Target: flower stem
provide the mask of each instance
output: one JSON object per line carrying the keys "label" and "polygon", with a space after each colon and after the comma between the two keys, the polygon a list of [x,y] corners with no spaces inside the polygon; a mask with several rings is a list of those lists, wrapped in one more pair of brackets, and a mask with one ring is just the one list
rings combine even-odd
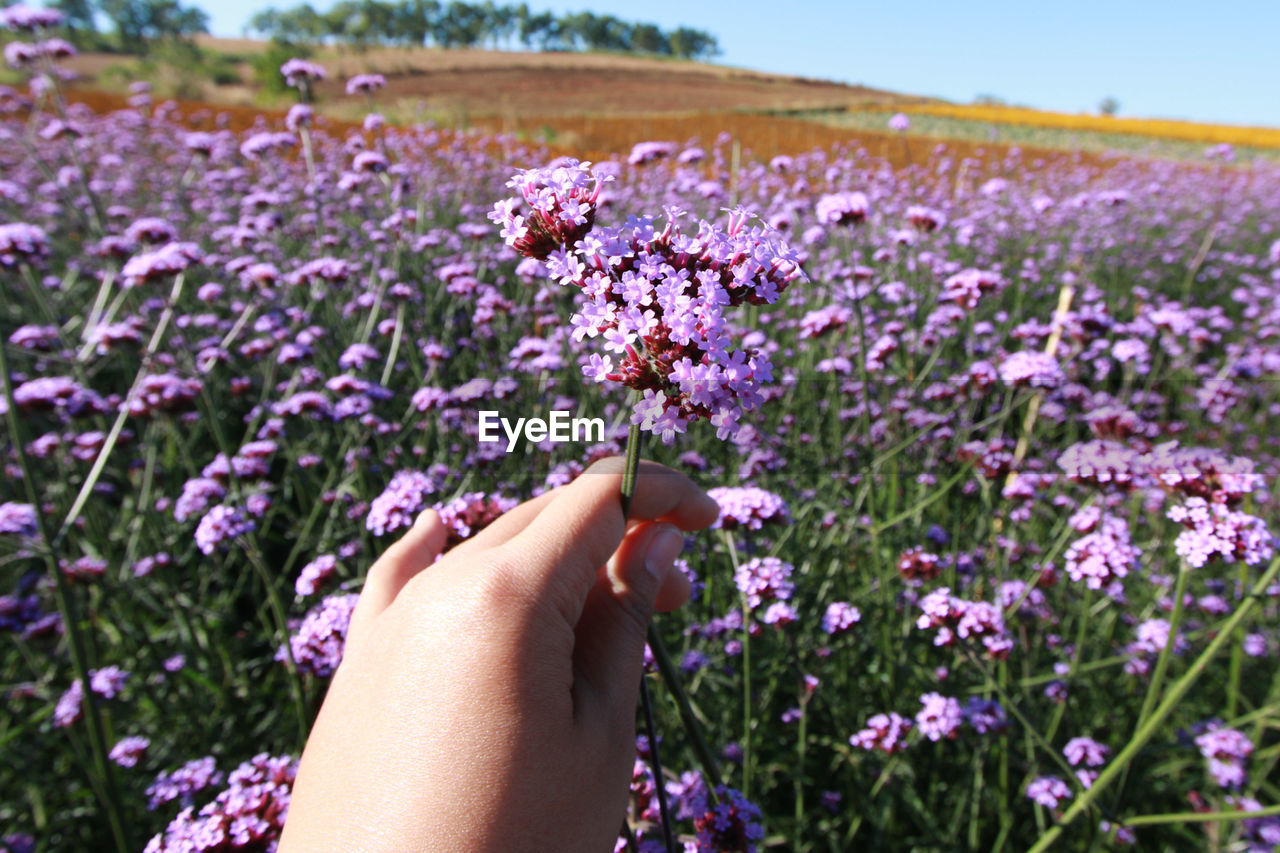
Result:
{"label": "flower stem", "polygon": [[625,466],[621,490],[621,500],[624,519],[628,518],[637,483],[641,438],[639,424],[632,424],[629,429],[625,455]]}
{"label": "flower stem", "polygon": [[116,849],[122,853],[131,849],[126,834],[123,808],[113,769],[108,759],[105,728],[93,697],[88,670],[87,648],[72,593],[58,563],[56,542],[47,527],[26,451],[4,347],[0,342],[0,391],[6,404],[9,433],[21,472],[21,480],[34,511],[46,567],[53,582],[56,603],[66,634],[73,671],[82,688],[82,711],[88,732],[92,763],[90,780],[103,805]]}
{"label": "flower stem", "polygon": [[693,711],[690,701],[681,684],[677,670],[656,627],[651,622],[648,633],[648,642],[664,684],[675,700],[685,731],[691,742],[695,753],[707,782],[711,798],[715,798],[714,789],[722,784],[715,758],[704,736],[699,722]]}
{"label": "flower stem", "polygon": [[[654,778],[655,791],[657,795],[666,850],[671,853],[676,851],[667,801],[660,757],[658,739],[647,682],[642,673],[640,687],[640,695],[645,725],[649,743],[650,757]],[[635,492],[640,454],[641,435],[638,424],[632,424],[629,430],[625,454],[625,468],[620,493],[621,502],[624,519],[628,517]]]}
{"label": "flower stem", "polygon": [[646,678],[642,674],[640,692],[644,718],[649,738],[649,748],[655,783],[655,792],[658,802],[665,846],[668,853],[675,853],[676,849],[671,826],[670,814],[665,787],[665,780],[663,775],[656,730],[652,710],[652,706]]}
{"label": "flower stem", "polygon": [[1280,557],[1276,557],[1234,613],[1218,630],[1214,638],[1179,680],[1173,684],[1144,726],[1140,727],[1131,740],[1102,771],[1089,789],[1083,792],[1060,818],[1058,823],[1050,828],[1031,849],[1031,853],[1047,850],[1060,836],[1063,830],[1091,805],[1121,772],[1125,770],[1185,695],[1204,673],[1208,665],[1226,643],[1232,640],[1236,628],[1248,618],[1280,571]]}

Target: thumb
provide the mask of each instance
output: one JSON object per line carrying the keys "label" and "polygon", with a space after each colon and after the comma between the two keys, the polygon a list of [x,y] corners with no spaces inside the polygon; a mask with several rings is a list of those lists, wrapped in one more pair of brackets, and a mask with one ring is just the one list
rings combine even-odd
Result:
{"label": "thumb", "polygon": [[647,523],[635,527],[627,534],[604,570],[599,573],[575,631],[575,685],[581,685],[605,703],[610,710],[631,718],[634,712],[648,626],[654,609],[671,610],[682,605],[689,597],[689,582],[674,563],[684,544],[684,536],[678,528],[666,523]]}

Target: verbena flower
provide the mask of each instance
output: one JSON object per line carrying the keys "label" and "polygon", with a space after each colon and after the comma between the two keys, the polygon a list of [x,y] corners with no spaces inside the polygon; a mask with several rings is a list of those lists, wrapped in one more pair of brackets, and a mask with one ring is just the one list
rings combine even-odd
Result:
{"label": "verbena flower", "polygon": [[1252,741],[1241,732],[1212,723],[1210,729],[1196,738],[1195,742],[1202,755],[1206,759],[1210,773],[1218,785],[1225,788],[1241,788],[1247,780],[1245,764],[1253,749]]}
{"label": "verbena flower", "polygon": [[[289,641],[294,663],[300,671],[322,677],[332,676],[342,659],[351,615],[359,598],[356,594],[328,596],[309,611]],[[288,660],[289,653],[282,647],[277,651],[275,659],[282,662]]]}
{"label": "verbena flower", "polygon": [[575,339],[600,338],[606,355],[592,354],[583,374],[597,382],[615,381],[640,393],[631,422],[671,443],[694,419],[710,419],[721,439],[737,435],[741,414],[757,408],[763,400],[758,391],[772,378],[772,364],[762,349],[736,349],[724,309],[744,304],[772,304],[800,272],[797,255],[772,233],[748,226],[745,211],[733,211],[726,231],[702,220],[692,234],[681,230],[682,211],[669,207],[661,230],[651,217],[631,218],[622,228],[593,229],[601,179],[573,159],[561,167],[520,172],[510,183],[522,197],[498,202],[489,218],[502,225],[507,244],[528,257],[544,259],[551,278],[579,289],[586,301],[571,319]]}
{"label": "verbena flower", "polygon": [[30,504],[11,502],[0,503],[0,535],[14,535],[22,537],[34,537],[38,531],[38,521],[35,508]]}
{"label": "verbena flower", "polygon": [[359,74],[349,79],[346,83],[345,90],[348,95],[363,94],[370,94],[386,87],[386,78],[381,74]]}
{"label": "verbena flower", "polygon": [[179,800],[185,805],[191,804],[194,794],[221,781],[223,775],[217,771],[215,760],[211,755],[189,761],[175,770],[158,774],[155,780],[146,790],[149,811],[172,801]]}
{"label": "verbena flower", "polygon": [[895,712],[876,714],[868,720],[865,728],[850,737],[850,745],[866,750],[876,750],[889,754],[905,750],[908,746],[906,736],[914,726],[912,721],[899,715]]}
{"label": "verbena flower", "polygon": [[786,501],[776,494],[753,486],[742,487],[717,487],[709,489],[707,493],[720,506],[720,516],[711,528],[760,530],[765,524],[783,524],[791,519]]}
{"label": "verbena flower", "polygon": [[794,583],[789,579],[795,567],[775,557],[752,558],[741,564],[735,572],[735,582],[751,608],[757,608],[766,602],[791,599],[794,589]]}
{"label": "verbena flower", "polygon": [[963,712],[957,699],[942,696],[934,691],[920,696],[922,708],[915,717],[916,728],[931,741],[935,742],[945,738],[950,739],[955,737],[963,720]]}
{"label": "verbena flower", "polygon": [[327,79],[327,72],[325,68],[317,63],[296,57],[288,60],[281,65],[280,72],[285,78],[287,85],[291,87],[299,87],[303,85]]}
{"label": "verbena flower", "polygon": [[289,807],[292,785],[297,773],[297,761],[289,756],[274,757],[263,753],[244,763],[230,774],[228,787],[197,812],[190,806],[179,813],[163,832],[152,838],[144,849],[144,853],[190,853],[196,851],[243,851],[250,853],[275,850]]}
{"label": "verbena flower", "polygon": [[1072,797],[1071,790],[1063,780],[1056,776],[1050,775],[1039,777],[1028,784],[1026,795],[1035,802],[1049,809],[1056,809],[1060,803]]}
{"label": "verbena flower", "polygon": [[108,755],[109,759],[122,767],[131,768],[136,766],[141,757],[145,754],[151,743],[148,738],[140,736],[131,736],[122,738],[113,746]]}
{"label": "verbena flower", "polygon": [[412,526],[417,517],[427,505],[427,498],[437,492],[438,484],[433,477],[418,471],[403,471],[396,474],[382,493],[372,501],[366,521],[367,529],[379,536]]}
{"label": "verbena flower", "polygon": [[50,255],[50,248],[48,235],[41,227],[23,222],[0,224],[0,267],[12,267],[21,262],[29,263],[42,261]]}
{"label": "verbena flower", "polygon": [[717,802],[713,806],[704,798],[694,809],[693,823],[697,834],[695,850],[701,853],[756,853],[757,843],[764,839],[761,810],[736,790],[722,785],[715,788]]}

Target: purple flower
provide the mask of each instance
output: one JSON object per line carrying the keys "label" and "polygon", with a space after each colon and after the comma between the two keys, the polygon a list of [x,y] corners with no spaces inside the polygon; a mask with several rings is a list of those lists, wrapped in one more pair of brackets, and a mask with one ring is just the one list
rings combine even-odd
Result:
{"label": "purple flower", "polygon": [[734,576],[735,582],[751,608],[759,608],[765,601],[785,600],[790,599],[794,590],[794,583],[789,579],[794,569],[792,565],[774,557],[752,558],[738,567]]}
{"label": "purple flower", "polygon": [[446,549],[455,545],[474,535],[504,514],[517,506],[520,501],[501,495],[489,495],[483,492],[473,492],[460,495],[445,503],[438,503],[433,507],[439,514],[443,522],[451,531],[445,545]]}
{"label": "purple flower", "polygon": [[1218,785],[1225,788],[1235,788],[1243,786],[1247,779],[1245,763],[1254,748],[1250,739],[1241,732],[1215,724],[1210,724],[1209,730],[1197,737],[1195,742],[1203,757],[1207,760],[1210,773]]}
{"label": "purple flower", "polygon": [[324,67],[314,62],[299,58],[291,58],[281,65],[280,72],[285,78],[287,86],[300,88],[304,85],[316,81],[322,81],[327,79],[327,73]]}
{"label": "purple flower", "polygon": [[23,261],[30,263],[43,260],[50,254],[49,239],[45,231],[38,226],[20,222],[0,224],[0,267],[12,267]]}
{"label": "purple flower", "polygon": [[783,524],[790,520],[787,504],[779,495],[748,485],[747,487],[716,487],[708,490],[707,494],[716,501],[720,508],[720,516],[711,527],[732,530],[740,527],[752,530],[759,530],[766,524]]}
{"label": "purple flower", "polygon": [[89,671],[91,690],[107,699],[114,698],[120,693],[131,674],[114,665]]}
{"label": "purple flower", "polygon": [[372,94],[386,86],[386,78],[381,74],[360,74],[353,77],[348,80],[345,87],[347,95],[366,94]]}
{"label": "purple flower", "polygon": [[[342,658],[351,615],[359,598],[356,594],[328,596],[307,613],[298,629],[290,638],[289,645],[293,660],[299,671],[323,677],[331,676],[336,670]],[[282,646],[274,656],[277,661],[287,661],[289,654]]]}
{"label": "purple flower", "polygon": [[38,532],[38,520],[35,507],[29,504],[12,502],[6,502],[0,505],[0,535],[14,535],[22,537],[35,537]]}
{"label": "purple flower", "polygon": [[829,604],[823,616],[822,623],[823,630],[828,634],[835,636],[845,633],[861,620],[861,614],[858,608],[847,602],[838,601]]}
{"label": "purple flower", "polygon": [[905,114],[900,112],[895,114],[888,120],[888,127],[892,130],[898,132],[904,132],[910,128],[910,118]]}
{"label": "purple flower", "polygon": [[190,805],[194,794],[220,781],[222,775],[217,771],[215,760],[211,755],[189,761],[175,770],[158,774],[155,780],[146,790],[149,810],[154,810],[164,804],[178,799],[185,805]]}
{"label": "purple flower", "polygon": [[906,736],[913,727],[912,721],[899,715],[895,712],[873,715],[867,722],[867,727],[850,737],[850,745],[867,750],[877,750],[890,754],[903,751],[907,748]]}
{"label": "purple flower", "polygon": [[1049,389],[1056,388],[1067,379],[1055,357],[1043,352],[1033,351],[1020,351],[1008,355],[999,367],[1000,378],[1008,385],[1013,386]]}
{"label": "purple flower", "polygon": [[697,803],[691,805],[694,827],[697,833],[695,850],[699,853],[721,853],[725,851],[737,851],[741,853],[755,853],[759,841],[763,840],[762,814],[759,808],[748,800],[737,790],[722,785],[716,787],[717,804],[711,806],[704,792]]}
{"label": "purple flower", "polygon": [[57,727],[66,727],[72,725],[82,717],[83,713],[84,690],[83,683],[80,679],[75,679],[61,696],[55,706],[53,714],[53,724]]}
{"label": "purple flower", "polygon": [[1072,544],[1065,553],[1065,563],[1067,572],[1072,581],[1079,582],[1083,580],[1089,589],[1102,589],[1127,576],[1132,569],[1136,568],[1142,553],[1138,547],[1131,544],[1128,525],[1120,518],[1104,513],[1092,532]]}
{"label": "purple flower", "polygon": [[920,697],[923,707],[915,717],[916,726],[922,735],[935,742],[945,738],[954,739],[963,720],[963,712],[959,703],[956,699],[931,692]]}
{"label": "purple flower", "polygon": [[150,745],[150,740],[145,737],[137,736],[131,736],[120,739],[112,748],[108,757],[119,766],[129,768],[135,767]]}
{"label": "purple flower", "polygon": [[815,213],[818,221],[825,225],[853,225],[863,222],[870,213],[870,204],[865,193],[855,191],[830,194],[821,197],[815,207]]}
{"label": "purple flower", "polygon": [[228,778],[229,786],[198,811],[191,807],[183,809],[162,832],[151,839],[144,853],[190,853],[194,851],[236,850],[269,851],[275,850],[287,813],[298,762],[287,756],[274,757],[263,753],[237,767]]}
{"label": "purple flower", "polygon": [[331,554],[325,554],[316,558],[304,566],[299,575],[295,584],[296,595],[305,596],[313,594],[333,576],[337,565],[337,558]]}
{"label": "purple flower", "polygon": [[410,527],[427,504],[427,498],[436,492],[438,484],[431,476],[418,471],[401,471],[394,476],[384,491],[371,502],[366,522],[367,529],[379,537],[403,528]]}
{"label": "purple flower", "polygon": [[146,282],[179,274],[194,264],[203,262],[203,254],[193,242],[170,242],[160,248],[137,255],[130,259],[121,270],[121,283],[126,287],[133,287]]}
{"label": "purple flower", "polygon": [[978,734],[1002,734],[1008,730],[1008,721],[1006,713],[998,701],[972,696],[967,701],[963,711],[964,719]]}
{"label": "purple flower", "polygon": [[0,25],[6,28],[20,32],[34,33],[42,29],[51,29],[62,25],[64,19],[62,13],[56,9],[21,5],[16,5],[0,10]]}
{"label": "purple flower", "polygon": [[1111,748],[1088,737],[1076,737],[1067,742],[1063,749],[1064,756],[1072,766],[1098,767],[1104,765],[1111,752]]}
{"label": "purple flower", "polygon": [[236,538],[251,532],[256,529],[255,523],[246,518],[240,510],[224,505],[217,505],[207,512],[201,520],[195,533],[195,539],[201,552],[208,555],[228,544]]}
{"label": "purple flower", "polygon": [[1056,809],[1061,802],[1071,798],[1072,794],[1068,786],[1061,778],[1054,776],[1042,776],[1029,783],[1026,793],[1027,797],[1045,808]]}
{"label": "purple flower", "polygon": [[1166,513],[1169,518],[1180,523],[1187,529],[1181,532],[1174,543],[1176,552],[1193,568],[1201,568],[1216,558],[1229,563],[1239,560],[1250,566],[1266,562],[1273,554],[1275,541],[1262,519],[1229,508],[1221,503],[1210,503],[1200,497],[1188,497],[1183,504],[1171,507]]}

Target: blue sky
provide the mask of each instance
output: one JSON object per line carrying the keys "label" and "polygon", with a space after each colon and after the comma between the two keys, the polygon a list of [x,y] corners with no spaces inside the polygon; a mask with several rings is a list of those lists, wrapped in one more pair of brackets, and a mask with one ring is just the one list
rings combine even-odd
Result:
{"label": "blue sky", "polygon": [[[1122,115],[1280,126],[1280,0],[1078,0],[1069,3],[1058,0],[926,0],[823,2],[819,0],[736,0],[732,3],[679,0],[552,2],[528,1],[531,10],[591,11],[651,22],[668,29],[684,25],[706,30],[719,37],[723,64],[855,83],[966,102],[981,94],[996,95],[1012,103],[1070,112],[1093,111],[1105,95],[1119,99]],[[259,0],[195,0],[210,13],[214,34],[238,35],[248,17],[270,4]],[[277,0],[276,7],[288,7],[295,0]],[[311,0],[319,8],[328,8],[328,0]]]}

